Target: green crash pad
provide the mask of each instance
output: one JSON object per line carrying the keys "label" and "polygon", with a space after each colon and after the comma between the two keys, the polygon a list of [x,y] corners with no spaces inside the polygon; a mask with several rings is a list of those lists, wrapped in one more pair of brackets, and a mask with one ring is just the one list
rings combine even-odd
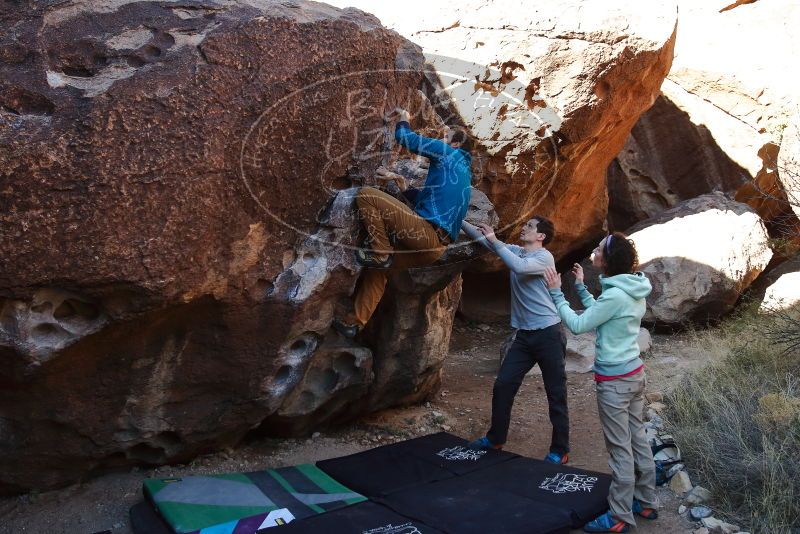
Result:
{"label": "green crash pad", "polygon": [[296,520],[364,501],[365,497],[342,485],[312,464],[301,465],[248,473],[241,473],[146,480],[143,485],[144,494],[151,501],[160,515],[176,533],[184,534],[278,510],[287,510]]}

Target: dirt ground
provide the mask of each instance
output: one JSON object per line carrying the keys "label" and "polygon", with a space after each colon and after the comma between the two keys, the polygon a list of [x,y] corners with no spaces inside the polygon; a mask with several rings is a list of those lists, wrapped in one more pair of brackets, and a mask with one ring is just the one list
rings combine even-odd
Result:
{"label": "dirt ground", "polygon": [[[170,477],[238,471],[250,471],[311,462],[352,453],[387,443],[444,430],[469,439],[482,435],[488,427],[492,385],[500,360],[500,347],[511,330],[506,323],[479,325],[457,319],[452,336],[449,357],[445,364],[442,389],[431,402],[424,405],[386,410],[361,419],[349,425],[305,439],[252,439],[235,449],[200,457],[186,465],[164,466],[156,469],[134,468],[127,472],[110,473],[64,489],[0,499],[0,533],[89,534],[109,530],[114,534],[131,533],[128,509],[141,499],[141,482],[148,477]],[[609,473],[607,457],[597,416],[592,374],[570,374],[568,379],[571,438],[570,465]],[[546,401],[540,375],[529,375],[517,396],[507,450],[539,459],[547,453],[550,431]],[[650,391],[667,391],[686,370],[703,362],[705,356],[694,351],[682,336],[654,336],[652,350],[646,361]],[[696,526],[677,513],[680,502],[669,490],[659,488],[660,518],[652,523],[641,519],[636,531],[643,533],[691,532]]]}

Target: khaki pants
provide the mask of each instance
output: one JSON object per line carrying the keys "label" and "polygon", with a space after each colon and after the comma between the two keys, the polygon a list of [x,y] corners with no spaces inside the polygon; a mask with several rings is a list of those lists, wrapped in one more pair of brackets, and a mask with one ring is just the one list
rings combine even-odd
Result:
{"label": "khaki pants", "polygon": [[609,492],[609,508],[613,517],[630,525],[635,525],[632,504],[634,497],[640,501],[643,507],[656,508],[655,483],[655,466],[651,449],[647,441],[643,422],[644,400],[643,396],[646,384],[645,372],[643,371],[632,376],[596,383],[596,389],[598,410],[607,449],[610,455],[609,464],[612,471],[612,480]]}
{"label": "khaki pants", "polygon": [[[441,242],[433,226],[403,203],[385,192],[369,187],[364,187],[359,190],[356,198],[359,214],[368,233],[372,250],[379,254],[394,254],[391,269],[404,269],[432,264],[442,256],[446,248]],[[388,274],[388,269],[365,269],[356,289],[353,312],[345,318],[345,322],[363,327],[374,312],[384,292]],[[389,239],[390,234],[394,236],[398,251],[393,248]]]}

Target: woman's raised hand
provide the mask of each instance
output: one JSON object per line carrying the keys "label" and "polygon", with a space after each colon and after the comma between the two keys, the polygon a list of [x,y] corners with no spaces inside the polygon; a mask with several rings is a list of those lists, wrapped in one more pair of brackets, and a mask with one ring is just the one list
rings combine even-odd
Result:
{"label": "woman's raised hand", "polygon": [[582,266],[578,263],[573,264],[572,272],[575,277],[576,283],[580,284],[584,284],[584,272]]}
{"label": "woman's raised hand", "polygon": [[554,267],[548,267],[545,271],[544,275],[546,283],[550,289],[561,289],[561,278],[559,274]]}

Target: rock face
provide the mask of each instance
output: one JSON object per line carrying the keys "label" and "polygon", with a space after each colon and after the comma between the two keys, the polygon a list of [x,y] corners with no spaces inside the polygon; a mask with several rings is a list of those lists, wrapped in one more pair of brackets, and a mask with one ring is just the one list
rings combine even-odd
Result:
{"label": "rock face", "polygon": [[740,295],[766,267],[772,256],[768,243],[768,234],[763,222],[749,206],[731,200],[721,193],[710,193],[682,203],[629,229],[627,233],[636,244],[641,270],[647,275],[653,286],[653,291],[647,300],[648,306],[644,321],[658,325],[676,326],[691,321],[702,322],[717,319],[731,310]]}
{"label": "rock face", "polygon": [[[674,61],[656,105],[646,112],[633,130],[617,160],[609,167],[610,223],[614,229],[621,229],[694,196],[716,190],[730,192],[754,180],[762,191],[772,191],[775,175],[777,146],[783,145],[784,131],[797,111],[799,93],[791,71],[786,69],[784,58],[800,54],[800,42],[791,30],[800,23],[800,6],[791,0],[751,3],[722,11],[712,3],[678,0],[679,18]],[[736,199],[752,205],[770,226],[774,236],[773,219],[786,226],[785,210],[775,210],[775,206],[763,206],[765,198],[746,186]],[[791,226],[797,225],[797,217],[791,217]]]}
{"label": "rock face", "polygon": [[778,177],[780,184],[780,189],[786,200],[786,204],[796,219],[800,221],[800,107],[789,121],[782,134],[780,149],[778,156]]}
{"label": "rock face", "polygon": [[800,244],[800,111],[790,121],[781,133],[780,145],[772,143],[766,144],[759,153],[763,161],[763,167],[754,178],[737,191],[736,199],[751,205],[765,221],[776,240],[776,251],[783,259],[795,252]]}
{"label": "rock face", "polygon": [[[618,1],[595,4],[577,1],[540,1],[521,9],[515,4],[490,0],[465,0],[456,6],[445,3],[374,2],[369,0],[334,0],[333,5],[355,5],[376,14],[384,24],[421,45],[444,90],[437,92],[439,110],[464,122],[480,146],[475,155],[476,186],[486,193],[499,212],[502,239],[515,241],[524,222],[536,213],[553,219],[558,233],[550,249],[557,258],[579,249],[602,233],[607,207],[604,171],[620,149],[639,115],[651,105],[671,64],[676,16],[675,6],[669,3],[649,4]],[[500,265],[495,261],[484,268],[497,269]]]}
{"label": "rock face", "polygon": [[[370,329],[353,344],[335,336],[329,327],[337,306],[348,302],[359,273],[351,249],[359,240],[359,224],[351,211],[355,184],[367,183],[381,163],[414,168],[412,159],[396,152],[383,112],[420,95],[423,60],[418,48],[364,13],[304,2],[110,2],[76,1],[20,6],[0,12],[0,246],[4,251],[0,277],[0,493],[50,487],[79,479],[95,468],[185,460],[200,452],[234,444],[255,426],[274,434],[296,433],[387,405],[421,399],[436,389],[460,289],[459,273],[475,248],[468,244],[452,251],[445,266],[395,275]],[[477,196],[472,215],[490,218],[490,207]]]}

